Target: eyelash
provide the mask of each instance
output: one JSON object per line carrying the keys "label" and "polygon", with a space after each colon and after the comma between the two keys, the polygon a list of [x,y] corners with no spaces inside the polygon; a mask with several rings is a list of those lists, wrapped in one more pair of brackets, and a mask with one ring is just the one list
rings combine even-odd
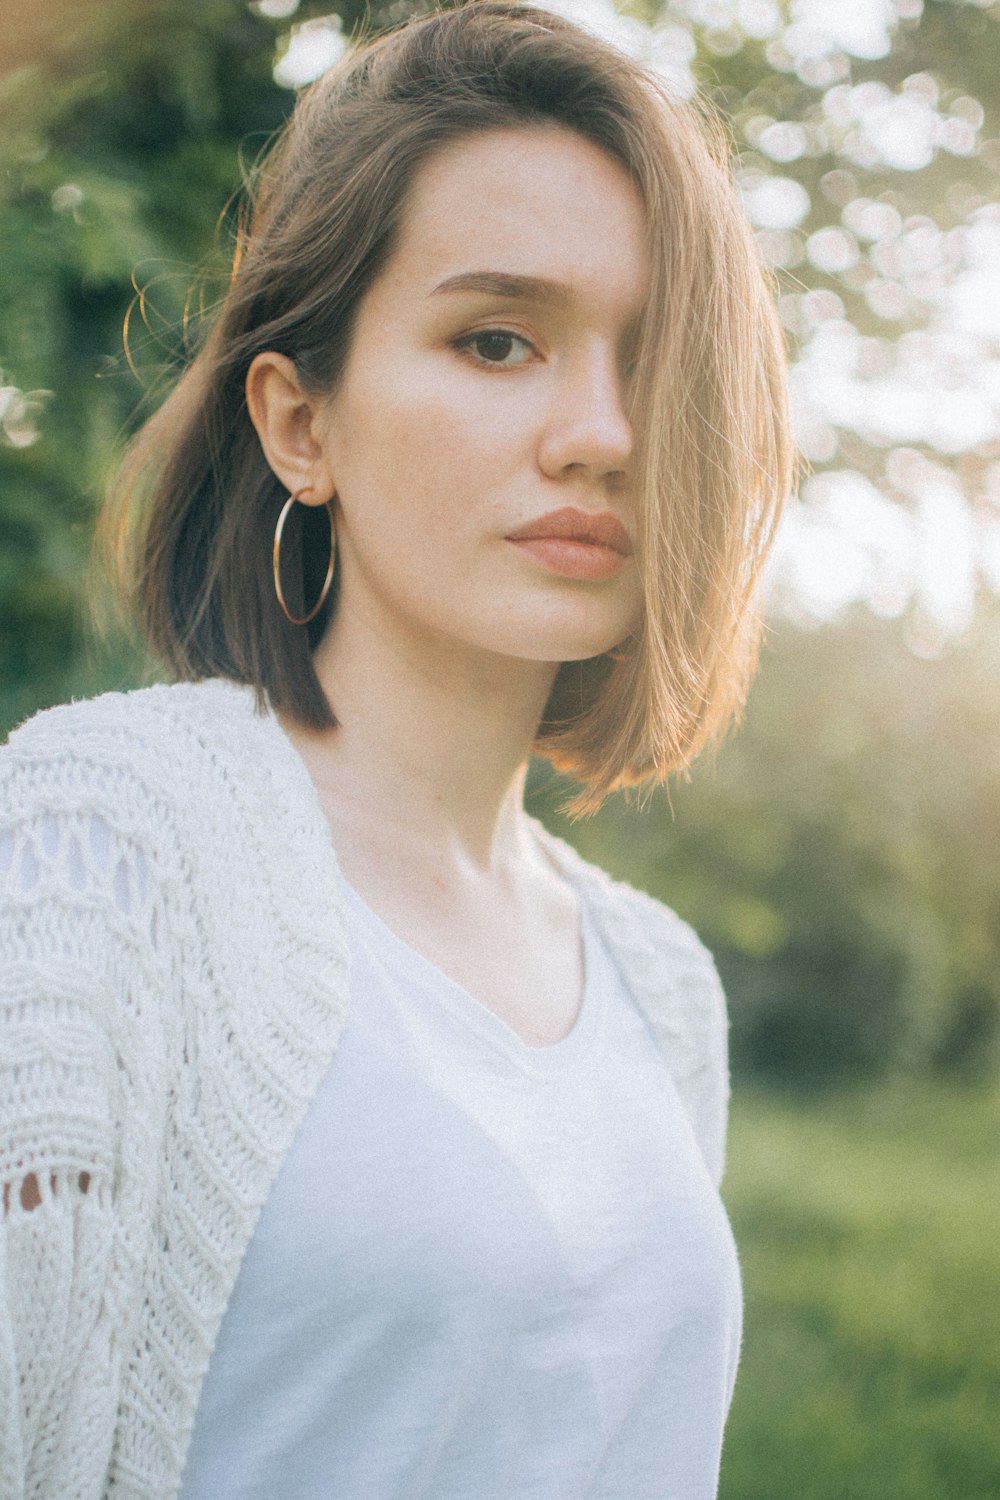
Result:
{"label": "eyelash", "polygon": [[[509,365],[500,360],[492,360],[477,352],[475,345],[481,341],[493,338],[507,339],[536,355],[537,351],[529,339],[509,328],[499,326],[480,329],[473,333],[464,335],[453,344],[455,348],[471,355],[474,361],[481,369],[508,370],[519,367],[521,361],[514,365]],[[524,360],[525,365],[530,361]]]}

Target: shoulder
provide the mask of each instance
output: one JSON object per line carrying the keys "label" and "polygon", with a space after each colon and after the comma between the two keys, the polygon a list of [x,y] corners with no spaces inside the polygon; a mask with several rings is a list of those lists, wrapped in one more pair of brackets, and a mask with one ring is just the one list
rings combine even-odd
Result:
{"label": "shoulder", "polygon": [[0,818],[20,818],[32,810],[51,813],[94,812],[119,825],[140,823],[158,811],[161,816],[179,804],[192,807],[202,798],[213,799],[224,764],[236,757],[253,758],[250,743],[263,718],[255,714],[254,691],[228,682],[213,680],[188,684],[162,684],[126,692],[115,692],[41,711],[16,729],[0,752]]}
{"label": "shoulder", "polygon": [[[4,867],[4,848],[24,846],[31,874],[48,841],[72,851],[81,846],[88,861],[94,827],[102,848],[109,830],[114,848],[125,846],[144,854],[161,886],[182,887],[208,913],[220,943],[232,935],[232,909],[237,905],[260,921],[294,907],[297,884],[312,871],[327,898],[333,883],[326,875],[328,835],[308,773],[272,713],[260,709],[254,689],[217,678],[108,694],[41,712],[16,730],[0,753],[0,876]],[[106,876],[115,874],[105,856]]]}
{"label": "shoulder", "polygon": [[667,905],[645,892],[614,878],[587,860],[563,840],[536,825],[544,845],[561,870],[586,899],[588,907],[602,928],[613,925],[616,931],[615,946],[616,956],[631,972],[641,971],[652,962],[661,976],[668,976],[677,988],[689,991],[715,1010],[722,995],[712,955],[691,926]]}
{"label": "shoulder", "polygon": [[[224,682],[213,681],[195,684],[161,685],[67,704],[39,713],[16,730],[0,753],[0,895],[5,903],[31,913],[31,930],[38,929],[40,906],[51,902],[63,927],[82,930],[88,914],[102,913],[106,928],[134,927],[140,912],[163,906],[174,915],[190,909],[192,897],[219,885],[226,851],[254,818],[244,799],[267,804],[271,799],[256,790],[244,769],[253,756],[246,743],[254,728],[253,693]],[[161,910],[155,924],[163,933],[165,917]],[[239,798],[227,795],[228,787],[239,789]]]}
{"label": "shoulder", "polygon": [[252,690],[218,678],[195,683],[160,684],[124,692],[112,692],[43,710],[15,729],[0,754],[0,764],[7,768],[30,761],[71,763],[86,760],[95,766],[151,763],[217,737],[225,724],[250,719],[253,701]]}
{"label": "shoulder", "polygon": [[266,703],[261,712],[254,689],[217,678],[107,695],[43,712],[22,726],[0,752],[0,902],[35,905],[45,891],[77,920],[83,896],[111,923],[136,916],[131,891],[137,887],[162,910],[156,923],[160,950],[186,954],[201,952],[206,975],[265,972],[279,953],[292,957],[298,984],[307,966],[309,992],[344,966],[340,888],[329,831],[308,771]]}
{"label": "shoulder", "polygon": [[712,1178],[717,1184],[722,1175],[729,1092],[728,1057],[728,1019],[724,994],[712,956],[690,925],[670,908],[648,894],[612,878],[559,839],[539,828],[539,833],[548,852],[578,892],[660,1046]]}

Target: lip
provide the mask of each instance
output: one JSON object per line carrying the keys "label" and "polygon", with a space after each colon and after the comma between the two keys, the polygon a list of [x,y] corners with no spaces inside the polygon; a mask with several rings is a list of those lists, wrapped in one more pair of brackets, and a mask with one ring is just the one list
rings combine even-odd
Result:
{"label": "lip", "polygon": [[549,513],[514,530],[506,538],[548,571],[567,577],[591,581],[599,581],[611,577],[623,568],[633,549],[627,530],[621,521],[610,512],[590,513],[567,507]]}
{"label": "lip", "polygon": [[623,557],[632,555],[632,544],[624,524],[611,512],[590,513],[566,506],[529,522],[508,534],[507,540],[515,542],[553,539],[609,548]]}

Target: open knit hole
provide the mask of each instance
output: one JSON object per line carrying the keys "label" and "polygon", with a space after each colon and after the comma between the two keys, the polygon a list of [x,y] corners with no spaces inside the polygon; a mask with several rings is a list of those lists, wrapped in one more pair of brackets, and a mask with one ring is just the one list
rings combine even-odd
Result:
{"label": "open knit hole", "polygon": [[120,911],[127,915],[132,911],[132,896],[129,867],[124,858],[120,858],[115,867],[113,879],[115,901]]}
{"label": "open knit hole", "polygon": [[20,881],[23,891],[27,892],[33,889],[38,882],[40,877],[38,861],[34,851],[30,845],[25,845],[21,851],[20,864]]}
{"label": "open knit hole", "polygon": [[[2,1189],[2,1206],[4,1217],[9,1214],[12,1203],[19,1202],[22,1209],[29,1213],[41,1205],[42,1195],[38,1177],[35,1172],[28,1172],[19,1183],[4,1182]],[[81,1194],[86,1194],[89,1189],[91,1177],[89,1172],[81,1171],[76,1176],[76,1186]],[[51,1195],[55,1197],[59,1196],[61,1185],[59,1175],[52,1172],[49,1179]]]}
{"label": "open knit hole", "polygon": [[66,851],[66,867],[70,882],[75,890],[84,890],[88,882],[88,873],[78,837],[74,834],[69,839]]}

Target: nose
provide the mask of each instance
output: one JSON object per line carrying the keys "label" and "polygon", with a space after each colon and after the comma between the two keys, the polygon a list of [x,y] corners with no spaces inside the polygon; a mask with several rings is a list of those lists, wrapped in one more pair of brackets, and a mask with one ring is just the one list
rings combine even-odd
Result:
{"label": "nose", "polygon": [[592,350],[567,363],[559,373],[539,439],[538,460],[543,473],[552,479],[575,475],[604,483],[624,481],[633,450],[633,429],[624,405],[621,375],[615,355],[604,350]]}

